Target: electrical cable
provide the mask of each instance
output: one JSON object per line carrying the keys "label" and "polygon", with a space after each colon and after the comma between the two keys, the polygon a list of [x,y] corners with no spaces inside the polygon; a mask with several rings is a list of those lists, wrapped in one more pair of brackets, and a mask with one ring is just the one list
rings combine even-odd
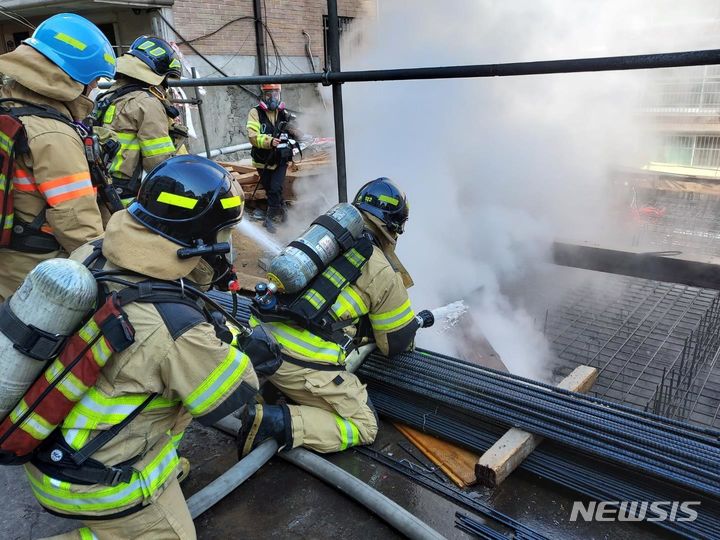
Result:
{"label": "electrical cable", "polygon": [[[158,15],[167,25],[182,41],[184,43],[203,60],[214,69],[223,77],[228,77],[227,73],[217,66],[199,51],[180,34],[178,30],[164,17],[160,10],[156,10]],[[248,94],[252,96],[259,101],[261,96],[251,90],[241,85],[236,85]]]}
{"label": "electrical cable", "polygon": [[0,7],[0,14],[2,14],[30,29],[35,30],[36,28],[30,21],[23,16],[17,13],[6,8]]}

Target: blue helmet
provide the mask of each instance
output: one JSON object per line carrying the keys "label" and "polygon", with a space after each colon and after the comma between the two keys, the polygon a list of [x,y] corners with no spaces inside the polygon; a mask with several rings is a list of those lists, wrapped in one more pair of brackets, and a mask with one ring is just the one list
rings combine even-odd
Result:
{"label": "blue helmet", "polygon": [[69,13],[62,13],[51,17],[40,24],[34,31],[32,36],[23,42],[38,51],[55,64],[74,80],[86,85],[100,77],[114,78],[115,72],[116,58],[110,43],[103,33],[93,23],[81,16]]}

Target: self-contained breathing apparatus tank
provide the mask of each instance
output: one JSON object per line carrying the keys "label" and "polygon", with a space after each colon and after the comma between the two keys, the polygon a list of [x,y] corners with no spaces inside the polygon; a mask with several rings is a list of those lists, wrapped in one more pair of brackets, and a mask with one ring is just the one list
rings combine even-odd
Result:
{"label": "self-contained breathing apparatus tank", "polygon": [[277,286],[279,292],[292,294],[304,289],[318,273],[347,248],[346,246],[360,238],[364,228],[363,218],[359,210],[349,203],[340,203],[318,218],[313,223],[302,235],[292,242],[278,255],[270,263],[268,271],[268,279]]}
{"label": "self-contained breathing apparatus tank", "polygon": [[41,263],[30,272],[20,287],[0,308],[0,409],[0,421],[10,412],[40,373],[47,367],[47,362],[58,354],[66,338],[74,332],[83,318],[92,308],[97,297],[97,287],[95,279],[89,270],[80,263],[67,259],[49,259]]}

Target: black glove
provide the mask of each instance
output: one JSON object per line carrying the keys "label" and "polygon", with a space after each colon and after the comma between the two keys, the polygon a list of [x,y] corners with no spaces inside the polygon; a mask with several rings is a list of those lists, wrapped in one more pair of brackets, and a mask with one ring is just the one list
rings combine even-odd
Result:
{"label": "black glove", "polygon": [[271,376],[279,368],[283,361],[279,344],[271,334],[258,325],[254,327],[251,335],[239,338],[238,341],[239,348],[249,357],[255,371],[259,375]]}
{"label": "black glove", "polygon": [[421,328],[426,328],[430,327],[434,324],[435,320],[433,313],[429,310],[423,310],[418,313],[416,317],[419,323]]}

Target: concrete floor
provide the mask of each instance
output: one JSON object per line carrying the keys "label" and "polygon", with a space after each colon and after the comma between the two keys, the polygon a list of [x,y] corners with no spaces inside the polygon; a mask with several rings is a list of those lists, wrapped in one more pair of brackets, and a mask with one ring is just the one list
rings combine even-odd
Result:
{"label": "concrete floor", "polygon": [[[270,538],[342,538],[346,540],[402,537],[351,499],[308,474],[279,459],[274,459],[224,500],[195,521],[200,540],[227,538],[261,539]],[[568,518],[575,495],[522,472],[516,472],[495,491],[482,488],[469,490],[473,496],[552,539],[653,540],[672,537],[654,527],[623,523],[569,523]],[[454,512],[473,513],[427,490],[369,458],[351,450],[344,453],[327,456],[331,461],[385,494],[450,539],[464,539],[469,537],[454,527]],[[60,519],[43,512],[33,499],[20,468],[2,467],[0,471],[0,488],[3,504],[0,514],[0,539],[17,540],[35,539],[73,529],[75,522]],[[192,473],[183,486],[186,496],[192,495],[236,462],[236,448],[231,438],[213,429],[192,425],[181,448],[193,465]],[[395,457],[413,459],[397,444],[405,438],[391,425],[384,423],[378,439],[372,448]],[[509,532],[498,526],[501,532]]]}

